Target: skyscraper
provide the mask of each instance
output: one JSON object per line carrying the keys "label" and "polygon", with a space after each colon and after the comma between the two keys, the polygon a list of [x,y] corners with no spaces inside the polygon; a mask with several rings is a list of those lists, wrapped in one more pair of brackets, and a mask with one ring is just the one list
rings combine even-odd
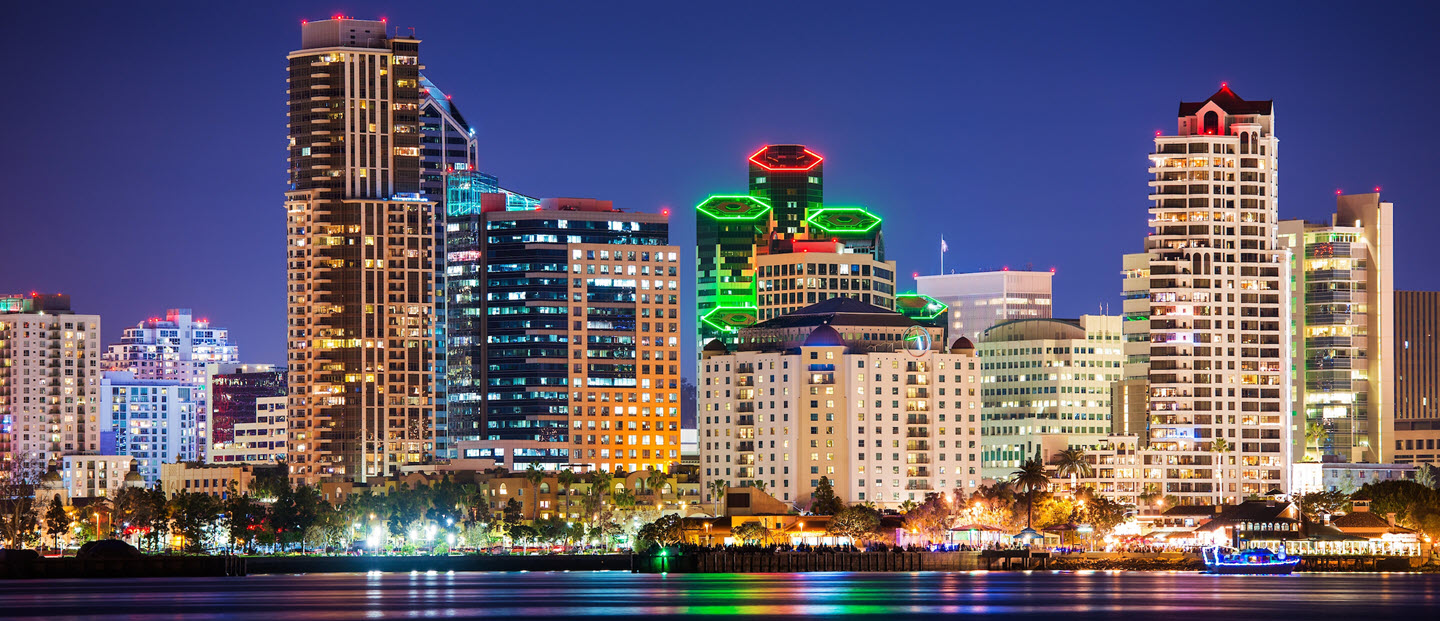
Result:
{"label": "skyscraper", "polygon": [[100,320],[98,316],[76,314],[71,310],[69,296],[61,294],[48,295],[30,294],[0,297],[0,449],[0,476],[38,477],[47,467],[58,466],[62,456],[99,452],[100,446]]}
{"label": "skyscraper", "polygon": [[670,245],[666,215],[627,212],[614,208],[609,200],[563,198],[538,201],[498,189],[492,176],[451,175],[450,221],[447,227],[451,432],[461,457],[491,458],[513,470],[582,466],[608,470],[664,469],[680,460],[679,416],[679,248]]}
{"label": "skyscraper", "polygon": [[[287,371],[268,364],[245,365],[239,364],[214,364],[207,366],[206,401],[211,411],[211,421],[204,458],[207,463],[222,463],[236,460],[237,455],[251,454],[235,449],[252,439],[240,437],[243,430],[269,429],[257,426],[262,410],[271,418],[284,415],[284,403],[287,393]],[[260,403],[268,398],[267,407],[261,408]],[[275,400],[281,401],[278,408],[274,404]],[[274,414],[277,408],[283,413]]]}
{"label": "skyscraper", "polygon": [[1337,196],[1337,209],[1328,225],[1288,219],[1280,223],[1280,244],[1291,251],[1292,299],[1293,412],[1299,413],[1303,432],[1294,434],[1293,460],[1304,461],[1387,463],[1393,452],[1389,437],[1394,426],[1395,323],[1394,319],[1393,204],[1382,202],[1378,193]]}
{"label": "skyscraper", "polygon": [[434,455],[436,238],[434,204],[422,195],[421,108],[427,94],[422,91],[417,38],[388,35],[386,22],[340,17],[302,24],[302,47],[289,54],[289,190],[286,194],[288,246],[288,355],[292,441],[291,476],[295,481],[313,483],[321,479],[358,480],[391,474],[404,464],[428,462]]}
{"label": "skyscraper", "polygon": [[[885,262],[881,219],[863,207],[823,205],[823,158],[802,145],[769,145],[748,156],[748,194],[716,194],[697,204],[697,295],[699,343],[718,338],[734,343],[738,329],[833,297],[849,297],[885,308],[895,308],[894,262]],[[811,254],[815,257],[786,256]]]}
{"label": "skyscraper", "polygon": [[1176,136],[1156,135],[1149,171],[1153,176],[1145,266],[1127,265],[1127,290],[1140,291],[1129,279],[1147,277],[1149,300],[1144,310],[1127,308],[1127,377],[1148,377],[1150,450],[1142,466],[1158,491],[1187,504],[1227,503],[1287,486],[1292,434],[1301,421],[1289,412],[1289,302],[1288,252],[1279,247],[1277,233],[1277,149],[1272,102],[1244,100],[1225,86],[1204,101],[1180,103]]}
{"label": "skyscraper", "polygon": [[130,371],[108,371],[101,380],[100,403],[103,453],[132,456],[145,483],[155,485],[160,479],[160,464],[198,461],[201,443],[197,441],[197,413],[204,394],[197,384],[180,380],[140,379]]}
{"label": "skyscraper", "polygon": [[978,343],[988,328],[1006,321],[1028,319],[1043,319],[1052,317],[1052,302],[1051,283],[1054,273],[1049,271],[1007,270],[918,276],[916,280],[916,292],[932,297],[948,306],[949,320],[948,330],[951,335],[964,336]]}

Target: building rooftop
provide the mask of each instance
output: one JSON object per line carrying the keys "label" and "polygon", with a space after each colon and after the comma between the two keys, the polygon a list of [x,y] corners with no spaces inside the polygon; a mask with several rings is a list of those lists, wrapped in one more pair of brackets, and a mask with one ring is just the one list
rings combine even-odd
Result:
{"label": "building rooftop", "polygon": [[1256,114],[1267,115],[1272,113],[1273,100],[1253,101],[1248,101],[1241,98],[1230,89],[1227,84],[1222,83],[1221,89],[1202,102],[1180,102],[1179,107],[1179,117],[1186,117],[1193,116],[1206,104],[1213,101],[1222,109],[1230,115],[1249,115]]}
{"label": "building rooftop", "polygon": [[761,322],[747,329],[777,329],[823,325],[838,326],[885,326],[906,327],[920,324],[892,310],[876,306],[848,297],[835,297],[798,309],[785,315]]}

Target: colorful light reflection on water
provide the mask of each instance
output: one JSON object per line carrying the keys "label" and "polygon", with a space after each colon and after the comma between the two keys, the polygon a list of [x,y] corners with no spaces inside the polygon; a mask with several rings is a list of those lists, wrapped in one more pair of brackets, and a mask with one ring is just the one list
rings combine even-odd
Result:
{"label": "colorful light reflection on water", "polygon": [[1309,574],[1289,576],[1211,576],[1192,573],[1068,572],[877,573],[638,575],[626,573],[373,573],[253,576],[242,578],[18,581],[0,582],[0,617],[57,619],[123,615],[131,619],[260,619],[278,621],[296,619],[479,618],[512,620],[548,618],[671,619],[719,616],[753,618],[838,617],[892,618],[975,615],[1078,619],[1125,617],[1136,619],[1171,617],[1222,619],[1432,618],[1440,603],[1440,576],[1408,574]]}

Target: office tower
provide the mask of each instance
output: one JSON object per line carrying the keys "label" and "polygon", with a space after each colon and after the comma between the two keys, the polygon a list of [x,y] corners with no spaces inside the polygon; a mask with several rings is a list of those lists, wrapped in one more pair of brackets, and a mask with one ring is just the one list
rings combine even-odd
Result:
{"label": "office tower", "polygon": [[1290,250],[1292,314],[1291,354],[1294,361],[1292,411],[1302,426],[1293,436],[1292,460],[1301,461],[1387,463],[1391,454],[1389,436],[1394,428],[1394,335],[1393,204],[1381,201],[1378,193],[1337,196],[1337,209],[1328,225],[1288,219],[1280,223],[1279,238],[1282,247]]}
{"label": "office tower", "polygon": [[[255,452],[236,450],[242,448],[255,448],[254,442],[262,441],[252,435],[276,436],[271,427],[277,417],[289,417],[284,405],[287,395],[287,370],[267,364],[213,364],[207,366],[206,399],[212,411],[210,433],[206,436],[208,444],[204,459],[208,463],[220,463],[243,460],[238,458],[254,456]],[[266,440],[272,449],[276,440]],[[262,416],[270,420],[261,421]]]}
{"label": "office tower", "polygon": [[1022,319],[1043,319],[1052,317],[1051,271],[1006,270],[996,271],[918,276],[916,291],[949,306],[949,334],[968,338],[977,342],[982,339],[985,330],[1001,322]]}
{"label": "office tower", "polygon": [[58,467],[62,456],[98,452],[100,448],[100,320],[98,316],[73,313],[68,294],[34,294],[0,297],[0,444],[8,436],[8,449],[0,457],[4,462],[0,476],[37,477],[49,467]]}
{"label": "office tower", "polygon": [[1111,410],[1111,384],[1120,380],[1123,360],[1121,318],[1117,316],[1083,315],[1077,319],[1025,319],[1003,322],[986,330],[978,349],[983,371],[982,411],[984,452],[982,465],[984,476],[998,480],[1009,476],[1026,461],[1039,457],[1048,464],[1056,454],[1067,449],[1095,449],[1114,431]]}
{"label": "office tower", "polygon": [[893,308],[895,289],[895,265],[885,261],[880,218],[862,207],[823,205],[823,158],[802,145],[768,145],[748,157],[748,194],[716,194],[697,205],[697,295],[699,343],[719,337],[733,345],[738,329],[832,297],[849,297],[886,308]]}
{"label": "office tower", "polygon": [[295,482],[315,483],[323,479],[360,481],[396,472],[401,465],[429,462],[434,454],[435,376],[434,334],[436,277],[434,204],[422,194],[421,90],[417,38],[388,35],[385,22],[339,18],[303,23],[301,48],[289,54],[289,190],[286,194],[288,246],[288,345],[291,427],[290,474]]}
{"label": "office tower", "polygon": [[[1288,372],[1290,365],[1288,252],[1278,246],[1276,147],[1271,101],[1245,101],[1225,86],[1203,102],[1180,103],[1176,136],[1157,135],[1149,169],[1153,177],[1149,220],[1152,231],[1145,241],[1148,260],[1142,269],[1127,263],[1127,294],[1142,286],[1128,282],[1133,277],[1149,292],[1148,313],[1136,316],[1127,302],[1127,334],[1145,345],[1128,358],[1129,365],[1139,365],[1149,379],[1149,452],[1142,466],[1154,489],[1184,504],[1230,503],[1254,495],[1287,488],[1292,433],[1300,421],[1290,415]],[[1141,373],[1126,368],[1127,378]]]}
{"label": "office tower", "polygon": [[1395,293],[1394,316],[1395,333],[1394,448],[1392,455],[1393,463],[1410,464],[1428,463],[1440,466],[1440,291],[1399,291]]}
{"label": "office tower", "polygon": [[449,328],[448,336],[452,438],[467,456],[491,458],[514,471],[530,468],[589,467],[605,470],[667,469],[680,460],[679,417],[679,248],[669,245],[667,215],[623,212],[604,200],[565,198],[538,201],[498,190],[490,177],[452,175],[447,229]]}
{"label": "office tower", "polygon": [[[445,206],[447,187],[447,175],[457,171],[463,174],[476,170],[478,159],[478,144],[473,127],[469,125],[448,94],[444,93],[426,75],[421,74],[420,132],[421,196],[435,205],[435,248],[443,249],[445,242]],[[434,412],[435,455],[452,458],[447,401],[448,392],[445,349],[447,316],[444,255],[437,251],[435,284],[434,341],[434,375],[435,379]]]}
{"label": "office tower", "polygon": [[184,445],[197,447],[199,459],[204,459],[210,418],[205,396],[206,365],[232,363],[238,361],[238,347],[228,341],[228,329],[211,326],[207,319],[194,317],[191,309],[168,309],[164,317],[151,317],[124,331],[120,343],[111,345],[102,356],[106,370],[129,372],[138,380],[169,380],[185,382],[195,387],[198,395],[193,424],[187,427],[195,436]]}
{"label": "office tower", "polygon": [[102,429],[102,453],[109,455],[124,455],[132,457],[147,486],[160,481],[160,464],[196,461],[200,460],[197,442],[197,412],[203,399],[203,390],[196,384],[178,380],[137,379],[136,374],[126,371],[108,371],[103,374],[100,393],[100,422]]}
{"label": "office tower", "polygon": [[971,492],[980,484],[980,375],[973,345],[963,337],[947,347],[940,339],[941,329],[925,327],[895,312],[841,296],[741,330],[734,352],[717,338],[703,347],[698,400],[700,467],[706,482],[719,479],[733,486],[764,484],[766,493],[794,506],[807,507],[821,477],[830,478],[837,496],[847,502],[873,502],[879,508],[896,508],[906,501],[921,502],[929,492]]}
{"label": "office tower", "polygon": [[484,439],[484,402],[486,391],[482,382],[481,371],[485,364],[484,343],[480,338],[486,318],[486,305],[482,285],[484,264],[480,261],[486,240],[482,204],[488,202],[491,211],[521,211],[539,209],[539,200],[500,188],[494,176],[471,170],[455,170],[448,173],[445,203],[446,223],[444,228],[445,290],[443,305],[446,323],[443,339],[445,363],[447,453],[456,458],[455,445],[460,442],[474,443]]}

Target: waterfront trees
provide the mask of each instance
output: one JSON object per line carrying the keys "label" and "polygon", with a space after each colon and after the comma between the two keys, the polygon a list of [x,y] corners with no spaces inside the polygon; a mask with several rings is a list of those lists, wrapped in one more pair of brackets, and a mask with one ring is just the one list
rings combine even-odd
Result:
{"label": "waterfront trees", "polygon": [[1020,469],[1012,473],[1012,484],[1016,489],[1027,492],[1027,529],[1032,527],[1034,496],[1037,491],[1049,485],[1049,477],[1046,472],[1044,463],[1037,457],[1023,463]]}
{"label": "waterfront trees", "polygon": [[771,532],[763,523],[757,522],[747,522],[732,529],[731,534],[735,540],[749,544],[761,544],[768,543],[771,538]]}
{"label": "waterfront trees", "polygon": [[834,491],[832,482],[826,476],[822,476],[819,480],[815,490],[812,494],[810,512],[817,515],[833,515],[845,507],[844,502],[837,497]]}
{"label": "waterfront trees", "polygon": [[827,529],[827,534],[838,537],[847,537],[860,547],[877,538],[880,524],[880,513],[872,507],[858,504],[846,507],[837,512],[831,519]]}

